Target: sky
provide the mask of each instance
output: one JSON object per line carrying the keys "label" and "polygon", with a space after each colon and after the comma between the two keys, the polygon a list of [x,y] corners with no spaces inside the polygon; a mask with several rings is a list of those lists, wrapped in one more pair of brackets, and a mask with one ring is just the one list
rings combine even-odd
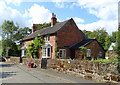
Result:
{"label": "sky", "polygon": [[91,31],[95,30],[99,28],[105,28],[108,33],[110,34],[118,29],[118,1],[120,0],[0,0],[0,24],[1,26],[5,19],[6,20],[12,20],[16,23],[22,28],[23,27],[28,27],[32,28],[32,24],[40,24],[51,21],[51,17],[52,13],[56,14],[57,18],[58,21],[60,22],[73,18],[77,25],[80,30],[84,30]]}

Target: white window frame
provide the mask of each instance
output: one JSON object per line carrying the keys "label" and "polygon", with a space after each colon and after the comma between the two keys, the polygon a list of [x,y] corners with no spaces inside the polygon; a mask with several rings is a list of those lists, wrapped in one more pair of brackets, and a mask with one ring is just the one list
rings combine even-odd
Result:
{"label": "white window frame", "polygon": [[87,49],[87,56],[85,57],[89,57],[87,58],[91,57],[91,49]]}
{"label": "white window frame", "polygon": [[99,51],[98,54],[99,58],[102,58],[103,56],[103,55],[102,51]]}
{"label": "white window frame", "polygon": [[66,58],[66,49],[59,49],[59,54],[61,50],[62,52],[62,57],[59,58]]}
{"label": "white window frame", "polygon": [[[51,47],[43,47],[42,50],[42,58],[51,58]],[[50,49],[50,56],[48,56],[48,49]]]}
{"label": "white window frame", "polygon": [[50,41],[50,35],[46,35],[45,39],[47,42]]}

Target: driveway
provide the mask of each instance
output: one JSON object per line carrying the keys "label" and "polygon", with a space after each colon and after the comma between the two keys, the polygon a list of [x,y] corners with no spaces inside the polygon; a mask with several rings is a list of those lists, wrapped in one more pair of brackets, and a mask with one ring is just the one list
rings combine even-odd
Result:
{"label": "driveway", "polygon": [[94,82],[89,80],[81,79],[83,78],[78,78],[74,76],[69,75],[61,73],[56,73],[58,72],[51,71],[47,69],[33,68],[28,68],[28,67],[24,65],[20,65],[9,63],[0,63],[0,69],[2,69],[0,73],[0,81],[3,83],[96,83]]}

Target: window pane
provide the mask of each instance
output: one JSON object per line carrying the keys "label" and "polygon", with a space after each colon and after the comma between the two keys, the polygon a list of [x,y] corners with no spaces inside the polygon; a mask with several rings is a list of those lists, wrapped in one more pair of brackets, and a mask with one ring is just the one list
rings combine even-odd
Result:
{"label": "window pane", "polygon": [[46,55],[46,47],[45,49],[45,57]]}
{"label": "window pane", "polygon": [[47,55],[50,56],[50,48],[48,48]]}
{"label": "window pane", "polygon": [[91,57],[91,49],[87,49],[87,57]]}

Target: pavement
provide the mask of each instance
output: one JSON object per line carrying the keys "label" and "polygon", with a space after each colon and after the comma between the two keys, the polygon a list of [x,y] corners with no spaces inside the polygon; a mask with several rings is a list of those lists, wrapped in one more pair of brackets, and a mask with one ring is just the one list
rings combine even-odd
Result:
{"label": "pavement", "polygon": [[28,68],[27,66],[18,64],[8,63],[4,63],[0,62],[0,82],[5,83],[97,83],[95,82],[90,80],[86,80],[82,78],[75,77],[75,76],[62,73],[60,73],[46,69],[36,68]]}

